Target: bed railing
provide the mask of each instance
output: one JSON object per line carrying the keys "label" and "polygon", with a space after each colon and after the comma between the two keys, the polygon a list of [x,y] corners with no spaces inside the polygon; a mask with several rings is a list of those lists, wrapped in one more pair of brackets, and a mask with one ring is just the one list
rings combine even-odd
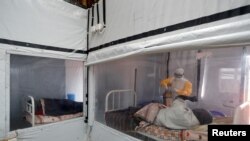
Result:
{"label": "bed railing", "polygon": [[[120,109],[121,105],[121,95],[124,94],[122,95],[126,94],[130,94],[133,95],[133,106],[136,106],[137,105],[136,101],[137,103],[137,95],[135,91],[130,89],[124,89],[126,90],[122,89],[124,90],[111,90],[111,91],[107,93],[105,100],[105,112],[107,112],[116,110],[120,110],[121,108]],[[118,108],[115,108],[115,99],[116,95],[118,98]],[[112,101],[111,105],[112,109],[109,109],[109,97],[112,96]]]}
{"label": "bed railing", "polygon": [[32,126],[35,126],[35,101],[33,97],[32,96],[28,96],[26,97],[25,110],[26,112],[31,115],[31,122]]}

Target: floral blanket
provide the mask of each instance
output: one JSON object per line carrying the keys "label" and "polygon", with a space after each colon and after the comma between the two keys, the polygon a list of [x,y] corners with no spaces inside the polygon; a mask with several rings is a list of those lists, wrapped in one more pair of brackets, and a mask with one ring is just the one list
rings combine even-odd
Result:
{"label": "floral blanket", "polygon": [[[141,121],[137,127],[135,129],[136,131],[147,134],[151,136],[158,137],[156,138],[162,139],[168,141],[184,141],[182,140],[191,141],[207,141],[207,125],[203,125],[197,126],[189,130],[175,130],[169,129],[155,125],[142,121]],[[213,119],[213,123],[210,124],[232,124],[233,118],[231,117],[217,117]]]}
{"label": "floral blanket", "polygon": [[[35,115],[35,124],[41,124],[52,123],[56,122],[70,119],[83,116],[83,113],[81,112],[79,113],[66,115],[58,116],[47,116],[39,115]],[[32,118],[31,115],[27,114],[25,118],[26,118],[27,121],[31,123],[32,122]]]}

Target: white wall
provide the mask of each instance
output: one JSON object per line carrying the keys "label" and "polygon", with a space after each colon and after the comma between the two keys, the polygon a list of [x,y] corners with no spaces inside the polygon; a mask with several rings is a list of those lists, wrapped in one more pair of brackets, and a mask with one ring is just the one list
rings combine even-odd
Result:
{"label": "white wall", "polygon": [[66,95],[67,93],[71,93],[75,94],[75,100],[81,102],[83,101],[83,96],[84,94],[83,89],[84,85],[83,80],[84,82],[84,77],[83,68],[84,70],[83,62],[79,61],[77,61],[65,60],[65,64],[66,82]]}
{"label": "white wall", "polygon": [[[153,0],[118,0],[106,0],[106,27],[105,31],[101,34],[94,34],[90,35],[90,46],[93,47],[119,39],[135,35],[141,33],[179,23],[206,16],[220,12],[236,8],[250,4],[249,0],[190,0]],[[214,25],[216,24],[227,23],[230,21],[237,21],[238,17],[221,21],[187,29],[188,31]],[[159,36],[165,36],[171,34],[175,34],[184,31],[182,30],[179,31],[165,34]],[[102,2],[100,2],[100,10],[102,14]]]}

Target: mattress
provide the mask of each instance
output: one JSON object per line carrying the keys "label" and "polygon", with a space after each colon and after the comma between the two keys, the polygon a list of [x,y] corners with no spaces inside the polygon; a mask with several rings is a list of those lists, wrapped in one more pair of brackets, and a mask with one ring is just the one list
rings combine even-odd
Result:
{"label": "mattress", "polygon": [[[72,114],[57,116],[49,116],[39,115],[35,115],[35,124],[43,124],[52,123],[60,121],[62,121],[70,119],[79,117],[83,116],[83,114],[81,111],[80,113]],[[25,117],[27,121],[31,123],[32,121],[32,116],[28,114],[27,113]]]}

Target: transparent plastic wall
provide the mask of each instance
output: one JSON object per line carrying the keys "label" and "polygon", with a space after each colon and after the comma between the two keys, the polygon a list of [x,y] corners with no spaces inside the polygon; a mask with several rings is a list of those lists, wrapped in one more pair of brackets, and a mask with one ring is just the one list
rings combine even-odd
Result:
{"label": "transparent plastic wall", "polygon": [[[95,93],[96,97],[95,102],[95,120],[116,129],[127,133],[131,135],[128,130],[133,130],[135,126],[140,124],[134,122],[134,113],[147,104],[154,102],[163,103],[162,93],[166,90],[160,86],[160,81],[164,79],[169,75],[169,77],[173,76],[176,69],[179,68],[184,68],[184,77],[192,83],[192,91],[191,96],[196,96],[198,101],[186,101],[187,105],[190,109],[194,109],[201,108],[209,111],[211,115],[216,116],[219,114],[230,118],[230,123],[233,124],[232,119],[234,118],[236,108],[249,98],[248,93],[249,89],[249,76],[250,60],[248,55],[249,48],[245,47],[231,47],[227,48],[223,48],[200,50],[175,51],[171,52],[138,56],[100,64],[94,65],[95,83]],[[126,89],[132,89],[136,91],[137,95],[137,105],[132,109],[131,97],[122,96],[122,106],[119,107],[125,111],[117,111],[105,112],[105,98],[108,92],[112,90],[123,90]],[[116,104],[120,100],[114,98],[112,102]],[[124,125],[130,125],[133,122],[133,125],[129,127]]]}
{"label": "transparent plastic wall", "polygon": [[245,64],[246,62],[245,76],[246,76],[244,80],[245,80],[245,86],[244,91],[245,89],[245,94],[243,98],[243,101],[248,101],[249,103],[250,99],[250,47],[248,47],[250,46],[246,47],[246,53],[245,58],[246,60]]}
{"label": "transparent plastic wall", "polygon": [[[108,92],[112,90],[131,89],[136,91],[137,95],[137,105],[143,105],[153,101],[162,102],[162,95],[165,90],[164,88],[160,87],[160,81],[166,78],[168,73],[171,77],[175,70],[180,67],[184,69],[186,78],[190,80],[193,84],[194,93],[196,88],[196,72],[197,68],[196,53],[198,51],[180,51],[178,52],[171,52],[170,55],[167,53],[156,54],[146,55],[119,60],[95,65],[94,67],[95,77],[95,86],[96,100],[95,98],[96,106],[95,117],[97,121],[105,123],[104,115],[105,113],[104,106],[105,108],[105,98]],[[131,105],[131,99],[128,97],[123,97],[122,101],[124,105]]]}
{"label": "transparent plastic wall", "polygon": [[[160,86],[160,81],[168,76],[172,77],[177,68],[184,68],[184,77],[192,83],[192,92],[191,96],[196,96],[198,100],[193,102],[186,100],[187,106],[191,109],[202,108],[210,112],[215,117],[217,113],[221,116],[229,117],[231,125],[233,122],[233,118],[237,107],[249,99],[249,92],[250,87],[249,82],[250,69],[249,48],[245,47],[229,47],[225,48],[209,49],[197,50],[175,51],[163,53],[138,56],[101,64],[94,65],[95,83],[95,93],[96,97],[95,102],[95,120],[111,127],[129,134],[135,137],[139,137],[130,132],[132,128],[134,134],[135,126],[140,124],[134,123],[133,114],[145,105],[151,102],[157,102],[162,103],[162,95],[165,89]],[[121,110],[119,111],[112,111],[105,112],[105,98],[108,92],[112,90],[122,90],[124,89],[132,89],[136,91],[137,95],[137,106],[131,109],[132,103],[131,105],[132,98],[123,96]],[[114,98],[112,102],[115,104],[119,103],[119,99]],[[124,126],[129,124],[132,126]]]}
{"label": "transparent plastic wall", "polygon": [[[83,80],[83,62],[79,61],[74,61],[59,59],[36,57],[17,55],[11,55],[10,60],[10,130],[13,130],[23,128],[30,127],[30,124],[24,120],[25,112],[24,108],[25,100],[26,96],[32,96],[36,101],[42,98],[63,99],[69,99],[74,100],[79,102],[83,102],[83,91],[84,87]],[[68,94],[71,94],[71,97],[68,97]]]}
{"label": "transparent plastic wall", "polygon": [[244,89],[244,72],[245,68],[244,61],[245,57],[244,56],[244,47],[236,47],[234,48],[226,48],[216,49],[202,50],[206,57],[202,58],[202,65],[203,79],[201,85],[201,90],[199,96],[200,97],[199,106],[203,107],[207,109],[221,112],[228,116],[233,116],[234,109],[243,102],[244,91],[241,89]]}
{"label": "transparent plastic wall", "polygon": [[[104,118],[105,97],[108,92],[112,90],[125,89],[136,89],[137,94],[138,98],[138,103],[146,101],[152,100],[158,96],[158,87],[159,83],[158,76],[161,75],[159,70],[160,66],[163,66],[161,59],[162,59],[162,55],[155,55],[153,56],[143,56],[127,59],[110,62],[105,63],[94,66],[95,75],[95,79],[96,107],[95,106],[96,112],[96,120],[105,123]],[[121,99],[125,102],[129,102],[131,99]]]}
{"label": "transparent plastic wall", "polygon": [[184,70],[184,74],[185,78],[189,80],[192,84],[192,94],[190,95],[194,96],[198,95],[197,93],[198,89],[197,84],[197,79],[198,61],[196,56],[198,51],[196,50],[190,50],[188,51],[178,51],[172,52],[170,53],[169,66],[169,70],[170,76],[173,76],[176,68],[183,68]]}

